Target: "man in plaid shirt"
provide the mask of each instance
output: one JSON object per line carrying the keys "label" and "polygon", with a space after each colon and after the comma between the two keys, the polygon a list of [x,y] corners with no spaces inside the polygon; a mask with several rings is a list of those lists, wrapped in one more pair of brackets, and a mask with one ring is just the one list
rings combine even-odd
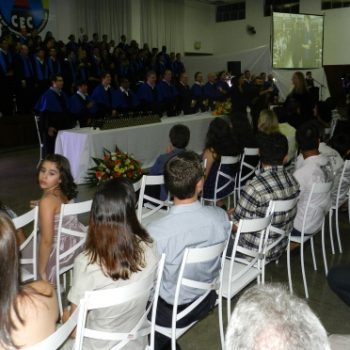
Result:
{"label": "man in plaid shirt", "polygon": [[[240,199],[236,207],[233,212],[233,231],[237,230],[237,226],[240,219],[248,219],[264,217],[267,209],[271,200],[287,200],[297,197],[299,193],[299,185],[296,179],[284,168],[283,164],[287,162],[288,146],[288,142],[285,136],[280,133],[265,134],[261,133],[258,137],[258,146],[260,150],[260,155],[262,167],[262,171],[249,182],[246,185],[242,191]],[[296,214],[296,207],[294,211],[287,216],[285,212],[279,212],[274,214],[272,225],[282,229],[291,228]],[[260,234],[255,233],[241,234],[239,242],[241,246],[257,251],[259,247]],[[265,261],[275,260],[282,254],[288,244],[286,239],[269,251]],[[270,245],[279,237],[270,233],[267,244]]]}

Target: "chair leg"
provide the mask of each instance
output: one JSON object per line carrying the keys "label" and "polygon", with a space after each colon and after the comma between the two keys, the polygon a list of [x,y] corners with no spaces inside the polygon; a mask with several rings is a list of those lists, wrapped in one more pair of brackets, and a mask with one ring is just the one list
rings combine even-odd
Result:
{"label": "chair leg", "polygon": [[304,286],[305,295],[308,300],[309,296],[307,284],[305,271],[304,258],[304,244],[302,241],[301,246],[301,264],[302,274]]}
{"label": "chair leg", "polygon": [[336,216],[335,214],[336,218],[335,216],[336,224],[336,231],[338,243],[339,251],[340,253],[344,252],[342,250],[342,246],[340,237],[339,222],[339,209],[337,206],[335,212]]}
{"label": "chair leg", "polygon": [[293,290],[291,274],[290,256],[290,241],[288,242],[287,251],[287,264],[288,278],[290,294],[293,294]]}
{"label": "chair leg", "polygon": [[325,226],[323,221],[322,229],[322,233],[321,231],[322,237],[322,251],[324,263],[325,273],[326,277],[328,273],[328,271],[327,261],[325,247],[325,243],[324,230],[325,232],[324,226]]}
{"label": "chair leg", "polygon": [[334,256],[335,252],[334,246],[333,233],[333,209],[330,209],[329,212],[329,216],[328,214],[329,220],[329,228],[330,240],[332,253]]}
{"label": "chair leg", "polygon": [[224,333],[223,318],[222,301],[222,296],[221,298],[219,297],[218,313],[219,321],[220,338],[221,344],[221,349],[224,349]]}
{"label": "chair leg", "polygon": [[317,269],[316,260],[314,246],[314,241],[312,236],[311,238],[311,249],[313,262],[314,270],[316,271]]}

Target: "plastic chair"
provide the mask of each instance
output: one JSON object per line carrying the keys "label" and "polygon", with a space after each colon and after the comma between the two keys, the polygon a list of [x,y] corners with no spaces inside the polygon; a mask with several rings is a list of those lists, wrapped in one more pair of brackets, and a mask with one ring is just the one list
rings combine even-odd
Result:
{"label": "plastic chair", "polygon": [[[274,215],[277,213],[281,212],[285,213],[284,230],[271,224],[267,233],[265,236],[265,240],[263,246],[263,253],[262,276],[262,280],[264,284],[265,280],[265,266],[269,263],[266,263],[266,258],[268,254],[272,249],[278,245],[284,240],[288,241],[291,232],[293,228],[293,223],[294,215],[298,199],[298,197],[286,200],[280,200],[272,201],[273,212],[269,213]],[[269,244],[268,245],[268,241],[271,235],[275,236],[273,243]]]}
{"label": "plastic chair", "polygon": [[43,147],[44,147],[41,135],[40,124],[40,116],[36,115],[34,115],[34,119],[37,133],[39,144],[39,161],[37,165],[38,167],[43,157]]}
{"label": "plastic chair", "polygon": [[[338,242],[339,252],[342,253],[342,248],[340,236],[339,223],[339,208],[348,200],[350,188],[350,160],[346,160],[342,170],[337,188],[337,192],[335,200],[332,201],[332,206],[329,212],[329,229],[331,241],[332,254],[336,253],[335,252],[334,248],[333,235],[333,213],[335,212],[336,233]],[[350,207],[349,209],[349,221],[350,219]]]}
{"label": "plastic chair", "polygon": [[[60,315],[63,316],[63,311],[61,291],[60,276],[73,269],[73,260],[69,265],[61,266],[62,260],[69,256],[73,254],[78,250],[81,249],[86,239],[86,232],[75,231],[67,228],[63,227],[63,221],[64,217],[77,215],[87,213],[91,211],[92,200],[76,203],[62,204],[61,207],[59,221],[57,238],[56,261],[56,281],[57,293]],[[59,242],[61,242],[61,238],[62,234],[69,235],[80,239],[75,244],[67,250],[61,253],[59,247]],[[64,289],[66,284],[65,277],[64,275]]]}
{"label": "plastic chair", "polygon": [[247,159],[258,158],[259,156],[259,149],[257,148],[244,148],[244,151],[242,155],[240,166],[238,179],[237,188],[238,200],[240,197],[241,190],[246,181],[253,177],[255,173],[259,166],[259,160],[256,165],[257,166],[254,166],[247,162]]}
{"label": "plastic chair", "polygon": [[[13,219],[14,227],[15,225],[16,230],[22,228],[31,223],[33,223],[33,228],[31,233],[18,249],[22,253],[29,244],[33,244],[31,248],[32,253],[30,258],[20,258],[21,272],[21,281],[26,282],[30,280],[37,280],[37,246],[38,224],[38,206],[24,214],[20,216]],[[32,265],[32,272],[24,267],[27,265]]]}
{"label": "plastic chair", "polygon": [[77,324],[78,315],[80,310],[79,305],[78,307],[66,322],[59,327],[54,333],[44,340],[37,344],[31,347],[25,348],[25,350],[55,350],[60,348],[69,337],[72,332]]}
{"label": "plastic chair", "polygon": [[301,265],[304,287],[306,299],[310,297],[309,296],[307,284],[305,271],[304,254],[304,244],[310,240],[311,244],[311,249],[314,268],[315,272],[317,270],[315,254],[314,249],[314,242],[313,238],[321,229],[322,241],[322,250],[325,272],[327,276],[328,271],[325,248],[324,235],[324,229],[325,215],[328,213],[324,213],[322,220],[321,219],[319,228],[316,232],[308,233],[306,235],[305,229],[308,218],[308,213],[310,208],[314,208],[311,202],[315,194],[320,194],[329,195],[332,187],[332,181],[327,183],[313,183],[308,199],[303,218],[303,221],[301,235],[300,237],[296,236],[290,236],[288,245],[287,250],[287,259],[288,275],[290,292],[293,293],[292,280],[291,276],[290,253],[290,243],[293,242],[299,243],[301,246]]}
{"label": "plastic chair", "polygon": [[[244,219],[240,220],[235,235],[232,253],[230,258],[225,258],[223,273],[223,280],[222,293],[223,297],[227,298],[227,319],[230,320],[231,314],[231,299],[244,288],[249,284],[256,279],[258,284],[260,281],[260,276],[262,275],[263,257],[263,245],[266,233],[274,215],[270,214],[263,218],[249,219]],[[241,234],[248,234],[253,232],[260,234],[259,246],[258,251],[246,248],[240,245],[239,241]],[[271,203],[267,212],[271,212],[273,209]]]}
{"label": "plastic chair", "polygon": [[[160,286],[165,260],[165,255],[163,254],[157,266],[143,279],[127,285],[117,288],[86,292],[84,297],[80,302],[80,308],[74,350],[79,350],[83,349],[83,339],[87,338],[110,341],[115,341],[119,343],[110,349],[115,350],[121,349],[131,341],[150,334],[150,345],[145,348],[154,350],[154,339],[156,312]],[[116,333],[108,332],[86,328],[87,313],[97,309],[111,307],[127,303],[139,298],[149,298],[153,288],[156,275],[157,273],[156,285],[153,298],[153,303],[149,304],[133,329],[125,333]],[[147,322],[147,316],[150,310],[153,304],[151,322]]]}
{"label": "plastic chair", "polygon": [[[172,318],[172,328],[156,325],[155,330],[159,333],[171,338],[171,349],[176,350],[176,340],[196,324],[199,321],[195,321],[185,327],[181,328],[176,327],[177,322],[188,314],[205,299],[212,290],[218,290],[218,295],[217,304],[219,308],[219,320],[220,336],[222,347],[224,343],[224,336],[222,318],[222,294],[221,290],[222,282],[222,270],[224,258],[226,255],[227,241],[207,247],[201,248],[186,248],[183,257],[179,272],[175,293],[174,300]],[[209,282],[204,282],[184,277],[184,273],[188,265],[203,263],[212,261],[219,258],[221,262],[221,267],[216,276]],[[187,288],[191,288],[203,290],[203,295],[193,301],[192,303],[179,313],[178,312],[178,302],[182,286],[186,286]]]}
{"label": "plastic chair", "polygon": [[[160,218],[164,216],[167,212],[171,203],[167,200],[168,201],[163,201],[157,198],[155,198],[145,193],[146,186],[159,186],[164,185],[164,175],[157,175],[153,176],[147,175],[143,175],[141,185],[137,207],[137,217],[140,222],[144,225],[152,221]],[[165,207],[168,209],[163,209]]]}
{"label": "plastic chair", "polygon": [[[240,158],[239,156],[234,157],[232,156],[221,156],[220,164],[216,176],[214,190],[214,198],[206,198],[202,197],[202,202],[211,202],[215,206],[217,201],[228,197],[228,207],[230,207],[230,197],[232,194],[235,196],[235,187],[237,176],[236,164],[238,166]],[[232,190],[228,194],[224,196],[220,196],[220,192],[224,190],[232,185]],[[221,178],[225,183],[219,187],[219,185]],[[235,197],[234,201],[235,204]]]}

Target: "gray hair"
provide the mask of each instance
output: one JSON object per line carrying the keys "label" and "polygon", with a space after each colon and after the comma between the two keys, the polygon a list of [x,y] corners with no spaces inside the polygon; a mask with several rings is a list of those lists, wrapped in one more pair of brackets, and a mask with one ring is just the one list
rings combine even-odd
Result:
{"label": "gray hair", "polygon": [[329,344],[326,332],[320,321],[303,299],[289,294],[283,286],[278,284],[267,284],[253,287],[246,291],[240,298],[232,314],[227,331],[226,338],[226,350],[330,350]]}

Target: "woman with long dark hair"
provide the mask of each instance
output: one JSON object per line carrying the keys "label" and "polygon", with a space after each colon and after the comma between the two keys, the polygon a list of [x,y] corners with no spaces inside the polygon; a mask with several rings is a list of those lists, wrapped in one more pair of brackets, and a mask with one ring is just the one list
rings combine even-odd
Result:
{"label": "woman with long dark hair", "polygon": [[23,286],[19,285],[19,268],[18,249],[16,241],[16,232],[13,224],[8,215],[0,212],[0,278],[1,282],[0,295],[0,349],[10,349],[26,347],[36,344],[47,337],[55,331],[55,326],[58,315],[58,307],[55,292],[51,285],[43,281],[34,282]]}
{"label": "woman with long dark hair", "polygon": [[[203,189],[203,198],[208,199],[214,198],[214,190],[216,178],[222,156],[235,156],[239,154],[239,151],[234,140],[230,126],[224,119],[217,117],[210,123],[206,138],[205,148],[203,154],[203,160],[206,160],[205,175],[205,181]],[[226,194],[232,191],[232,186],[228,186],[218,193],[217,198],[222,198],[226,196]],[[225,172],[229,172],[232,176],[235,169],[221,169]],[[226,180],[222,178],[217,187],[223,186]]]}
{"label": "woman with long dark hair", "polygon": [[[56,269],[56,261],[57,239],[60,209],[62,204],[66,204],[72,202],[77,195],[76,185],[71,174],[69,161],[65,157],[55,154],[47,156],[41,163],[38,169],[38,179],[39,185],[43,192],[41,199],[36,203],[31,204],[39,204],[39,224],[40,234],[38,267],[39,277],[44,280],[52,283],[56,283],[55,277]],[[83,232],[87,230],[78,220],[76,216],[69,216],[64,218],[63,227],[77,231]],[[62,234],[59,244],[60,252],[64,252],[77,243],[78,238]],[[79,252],[68,255],[62,262],[62,266],[72,263],[74,258]]]}
{"label": "woman with long dark hair", "polygon": [[[74,265],[74,276],[73,285],[67,298],[71,303],[70,310],[65,312],[64,320],[75,310],[81,298],[83,298],[86,291],[114,288],[129,284],[145,277],[151,272],[158,261],[158,257],[149,235],[137,220],[135,208],[136,201],[134,189],[129,180],[125,178],[116,178],[99,186],[94,197],[90,217],[88,233],[85,249],[76,259]],[[105,331],[122,332],[128,332],[134,327],[145,310],[147,301],[142,298],[130,303],[121,306],[92,311],[88,314],[87,327],[94,329],[101,329]],[[84,349],[110,349],[114,342],[88,340],[84,341]],[[144,338],[129,343],[130,347],[126,346],[125,349],[144,349],[148,339]]]}

